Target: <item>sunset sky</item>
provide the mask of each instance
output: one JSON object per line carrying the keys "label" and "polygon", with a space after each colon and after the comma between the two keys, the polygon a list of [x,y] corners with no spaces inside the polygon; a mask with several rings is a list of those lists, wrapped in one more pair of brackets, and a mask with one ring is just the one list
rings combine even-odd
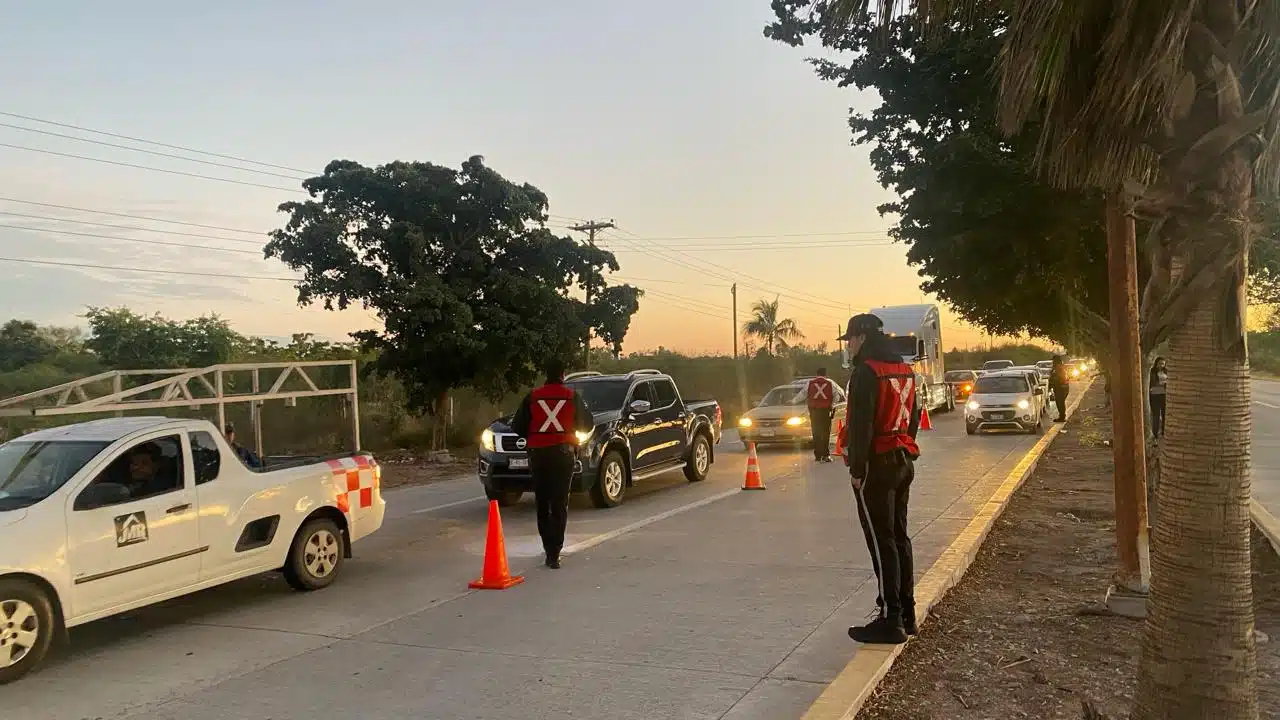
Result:
{"label": "sunset sky", "polygon": [[[806,53],[767,41],[761,31],[771,16],[768,0],[652,0],[646,3],[393,1],[349,3],[235,1],[201,5],[136,0],[110,4],[51,0],[7,13],[0,39],[0,220],[0,257],[87,265],[73,268],[1,261],[0,299],[11,316],[74,325],[87,305],[123,306],[180,318],[215,312],[245,333],[278,337],[304,331],[335,339],[377,322],[365,313],[297,308],[287,269],[256,254],[265,233],[281,221],[276,204],[301,197],[298,180],[339,156],[372,165],[398,159],[457,165],[474,153],[514,181],[533,183],[549,194],[556,228],[581,219],[613,220],[620,229],[602,234],[601,244],[618,253],[623,277],[647,290],[624,350],[664,347],[691,352],[725,352],[732,347],[729,284],[738,282],[741,313],[756,299],[781,296],[783,314],[796,320],[811,343],[831,338],[852,309],[922,301],[915,270],[906,266],[903,247],[889,244],[875,206],[891,197],[877,185],[864,148],[850,148],[847,109],[872,107],[877,98],[821,83],[803,61]],[[246,163],[40,123],[53,121],[256,161],[250,172],[217,166]],[[944,345],[976,345],[985,336],[948,318]],[[190,162],[57,137],[50,132],[198,159]],[[213,229],[52,208],[35,203],[217,226]],[[104,270],[104,266],[208,273],[201,277]],[[128,167],[84,157],[229,179],[232,183]],[[197,247],[159,246],[89,235],[180,243]],[[278,279],[248,280],[215,275],[246,275]]]}

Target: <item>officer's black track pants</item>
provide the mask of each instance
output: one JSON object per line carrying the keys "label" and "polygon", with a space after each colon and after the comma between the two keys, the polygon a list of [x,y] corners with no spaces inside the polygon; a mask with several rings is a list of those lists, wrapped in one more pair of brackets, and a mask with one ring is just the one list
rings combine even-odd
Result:
{"label": "officer's black track pants", "polygon": [[813,447],[815,459],[830,457],[830,435],[832,421],[829,408],[809,408],[810,423],[812,431]]}
{"label": "officer's black track pants", "polygon": [[879,585],[877,604],[891,617],[903,618],[904,610],[908,617],[914,617],[914,569],[912,545],[908,531],[908,506],[911,484],[914,478],[914,463],[908,458],[897,464],[886,460],[885,456],[876,456],[869,465],[868,475],[861,489],[856,493],[859,516]]}
{"label": "officer's black track pants", "polygon": [[528,453],[535,486],[538,531],[548,557],[557,558],[564,544],[567,523],[568,505],[575,458],[573,445],[557,445],[551,447],[530,449]]}

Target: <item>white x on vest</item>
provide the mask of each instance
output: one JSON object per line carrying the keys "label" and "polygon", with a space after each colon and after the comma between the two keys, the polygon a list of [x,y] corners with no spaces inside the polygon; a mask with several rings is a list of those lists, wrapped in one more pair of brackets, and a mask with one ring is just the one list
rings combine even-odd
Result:
{"label": "white x on vest", "polygon": [[563,399],[557,401],[554,407],[548,405],[546,400],[538,399],[537,403],[547,417],[537,432],[545,433],[552,429],[556,432],[564,432],[565,429],[558,416],[560,412],[567,404],[567,400]]}
{"label": "white x on vest", "polygon": [[910,419],[910,398],[914,388],[914,378],[890,378],[889,381],[897,396],[898,412],[893,430],[898,431],[905,430],[909,427]]}
{"label": "white x on vest", "polygon": [[828,397],[827,390],[828,392],[829,382],[817,382],[813,384],[814,392],[813,399],[827,399]]}

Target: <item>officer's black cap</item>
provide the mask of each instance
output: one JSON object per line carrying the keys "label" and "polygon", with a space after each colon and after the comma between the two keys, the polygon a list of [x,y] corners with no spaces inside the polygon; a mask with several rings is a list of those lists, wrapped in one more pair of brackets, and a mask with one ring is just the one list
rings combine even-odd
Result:
{"label": "officer's black cap", "polygon": [[882,331],[883,327],[883,322],[878,316],[868,313],[864,313],[853,316],[849,319],[845,334],[836,339],[846,341],[855,336],[863,336],[873,333]]}

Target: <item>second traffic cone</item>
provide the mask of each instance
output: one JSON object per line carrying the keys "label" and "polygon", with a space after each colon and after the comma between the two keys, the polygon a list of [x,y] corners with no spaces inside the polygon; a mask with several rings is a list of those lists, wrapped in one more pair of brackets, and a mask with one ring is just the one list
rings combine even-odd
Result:
{"label": "second traffic cone", "polygon": [[933,430],[932,425],[929,417],[928,408],[926,407],[922,407],[922,411],[920,423],[920,430]]}
{"label": "second traffic cone", "polygon": [[844,457],[845,445],[845,426],[843,418],[838,418],[835,433],[835,455]]}
{"label": "second traffic cone", "polygon": [[507,589],[524,581],[524,576],[512,576],[509,570],[504,538],[497,500],[490,500],[486,542],[482,573],[482,577],[469,583],[469,587],[475,589]]}
{"label": "second traffic cone", "polygon": [[759,466],[755,443],[750,443],[748,449],[748,454],[744,485],[742,490],[762,490],[766,489],[762,482]]}

